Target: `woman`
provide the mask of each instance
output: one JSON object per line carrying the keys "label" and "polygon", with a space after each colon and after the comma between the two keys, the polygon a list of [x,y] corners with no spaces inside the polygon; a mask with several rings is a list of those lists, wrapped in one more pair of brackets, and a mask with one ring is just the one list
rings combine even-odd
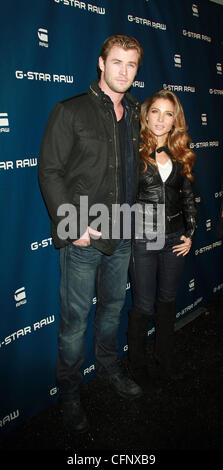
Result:
{"label": "woman", "polygon": [[133,296],[133,307],[129,314],[128,340],[130,368],[136,382],[143,386],[147,384],[148,380],[146,368],[145,351],[146,340],[150,319],[154,320],[156,333],[155,344],[155,357],[161,371],[168,375],[172,375],[174,323],[176,314],[175,305],[176,292],[183,269],[186,256],[190,250],[196,226],[196,210],[192,186],[193,178],[191,171],[195,160],[195,155],[190,149],[188,144],[191,139],[187,133],[184,113],[178,97],[170,91],[161,90],[149,97],[142,106],[141,117],[141,143],[140,147],[141,169],[137,202],[140,208],[138,220],[142,221],[140,215],[144,214],[144,226],[142,234],[139,227],[143,224],[138,224],[133,242],[130,269],[131,281]]}

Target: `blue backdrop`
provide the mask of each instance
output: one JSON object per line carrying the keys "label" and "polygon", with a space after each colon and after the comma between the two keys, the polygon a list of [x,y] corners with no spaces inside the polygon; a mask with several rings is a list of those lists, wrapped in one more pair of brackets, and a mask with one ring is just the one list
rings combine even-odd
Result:
{"label": "blue backdrop", "polygon": [[[223,64],[223,7],[205,0],[193,2],[189,0],[96,0],[92,3],[73,0],[41,0],[37,2],[8,0],[0,5],[1,47],[0,143],[1,147],[0,167],[1,217],[1,251],[0,380],[0,431],[4,433],[14,428],[53,403],[57,397],[55,381],[55,364],[57,353],[57,329],[59,318],[59,277],[58,254],[52,244],[48,215],[40,193],[37,178],[37,169],[40,144],[49,113],[55,102],[86,91],[91,81],[95,78],[98,55],[105,38],[116,33],[123,33],[137,37],[144,49],[144,60],[131,91],[142,102],[153,92],[162,88],[175,91],[182,102],[197,158],[195,169],[196,181],[195,185],[199,222],[192,249],[187,261],[177,298],[177,321],[201,306],[219,292],[223,286],[222,263],[222,241],[216,239],[215,226],[221,202],[223,166],[222,148]],[[127,350],[126,342],[127,310],[131,304],[130,283],[126,287],[127,294],[120,329],[120,356]],[[86,358],[83,369],[86,382],[94,373],[91,321],[88,332]],[[96,298],[92,302],[91,320],[93,320]]]}

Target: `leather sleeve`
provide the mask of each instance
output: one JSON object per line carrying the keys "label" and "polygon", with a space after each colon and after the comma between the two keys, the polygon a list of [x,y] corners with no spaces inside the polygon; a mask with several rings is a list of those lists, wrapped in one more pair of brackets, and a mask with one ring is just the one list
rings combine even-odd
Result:
{"label": "leather sleeve", "polygon": [[[72,153],[72,149],[74,144],[73,116],[70,110],[62,103],[57,103],[53,108],[48,119],[41,145],[38,169],[39,182],[41,190],[49,215],[54,226],[56,227],[63,217],[57,215],[58,209],[61,205],[66,204],[72,205],[72,200],[65,182],[66,166]],[[77,217],[79,220],[79,207],[75,207]],[[79,230],[77,230],[77,237],[74,238],[79,238]],[[79,227],[78,222],[76,227]]]}
{"label": "leather sleeve", "polygon": [[185,175],[182,188],[182,207],[185,224],[186,229],[185,234],[186,237],[192,238],[196,229],[197,225],[197,211],[196,207],[193,186],[193,184]]}

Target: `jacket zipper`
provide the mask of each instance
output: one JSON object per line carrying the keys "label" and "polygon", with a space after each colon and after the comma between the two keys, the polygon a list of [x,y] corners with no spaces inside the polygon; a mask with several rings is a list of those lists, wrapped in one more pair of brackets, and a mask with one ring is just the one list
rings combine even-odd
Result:
{"label": "jacket zipper", "polygon": [[164,234],[166,234],[166,225],[165,218],[166,212],[165,197],[165,182],[163,182],[164,199]]}
{"label": "jacket zipper", "polygon": [[164,183],[160,175],[159,170],[158,172],[159,176],[162,186],[163,192],[163,196],[164,212],[164,234],[166,231],[165,214],[166,213],[165,206],[165,180]]}
{"label": "jacket zipper", "polygon": [[[115,152],[116,171],[115,185],[116,195],[116,202],[117,204],[118,196],[118,190],[117,173],[118,162],[117,149],[117,144],[115,128],[115,123],[114,118],[113,111],[110,111],[112,116],[113,124],[114,134]],[[115,218],[114,223],[116,223],[116,210],[115,213]]]}
{"label": "jacket zipper", "polygon": [[[114,111],[110,110],[112,116],[113,124],[114,136],[115,148],[115,152],[116,172],[115,184],[116,198],[116,202],[117,204],[118,196],[118,190],[117,173],[118,160],[117,153],[117,144],[115,128],[115,124],[113,112]],[[90,86],[91,91],[98,97],[98,93],[91,87]],[[115,213],[114,224],[116,221],[116,211]]]}

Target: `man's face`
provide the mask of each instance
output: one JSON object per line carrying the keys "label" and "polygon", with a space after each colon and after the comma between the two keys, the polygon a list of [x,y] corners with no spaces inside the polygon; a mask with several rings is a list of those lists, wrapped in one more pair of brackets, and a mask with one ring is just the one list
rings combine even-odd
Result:
{"label": "man's face", "polygon": [[99,66],[101,70],[101,76],[100,83],[101,87],[105,93],[109,94],[109,90],[113,92],[120,93],[125,93],[129,89],[133,82],[137,72],[138,66],[139,57],[138,53],[136,49],[130,49],[126,50],[119,46],[113,46],[109,52],[107,57],[105,61],[99,56]]}

